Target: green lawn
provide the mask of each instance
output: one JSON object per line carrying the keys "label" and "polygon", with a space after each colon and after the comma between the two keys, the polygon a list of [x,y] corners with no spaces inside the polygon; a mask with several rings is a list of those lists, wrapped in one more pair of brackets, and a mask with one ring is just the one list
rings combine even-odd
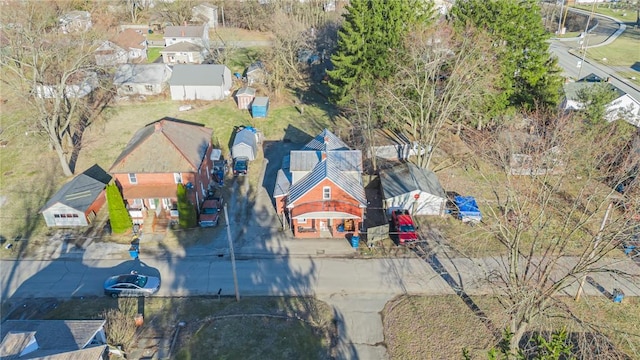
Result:
{"label": "green lawn", "polygon": [[160,51],[163,49],[160,47],[149,47],[147,51],[147,55],[148,63],[152,63],[161,56]]}
{"label": "green lawn", "polygon": [[[636,11],[633,9],[628,9],[624,7],[631,5],[625,4],[602,3],[596,5],[593,12],[600,14],[612,17],[627,23],[636,21]],[[583,10],[588,11],[592,11],[592,5],[576,5],[578,6],[571,6]]]}

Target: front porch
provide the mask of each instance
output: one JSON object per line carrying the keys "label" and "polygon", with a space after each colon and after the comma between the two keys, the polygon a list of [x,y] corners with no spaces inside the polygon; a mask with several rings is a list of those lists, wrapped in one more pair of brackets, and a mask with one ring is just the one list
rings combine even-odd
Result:
{"label": "front porch", "polygon": [[350,234],[354,233],[361,227],[361,221],[358,219],[304,219],[294,219],[292,221],[292,228],[294,237],[299,238],[345,238]]}

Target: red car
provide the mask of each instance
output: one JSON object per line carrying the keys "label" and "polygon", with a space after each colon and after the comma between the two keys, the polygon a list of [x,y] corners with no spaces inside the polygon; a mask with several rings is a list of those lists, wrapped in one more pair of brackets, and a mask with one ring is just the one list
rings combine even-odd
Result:
{"label": "red car", "polygon": [[392,210],[392,220],[394,228],[397,233],[398,239],[400,244],[404,244],[410,242],[416,241],[418,239],[415,226],[412,218],[408,211],[409,210]]}

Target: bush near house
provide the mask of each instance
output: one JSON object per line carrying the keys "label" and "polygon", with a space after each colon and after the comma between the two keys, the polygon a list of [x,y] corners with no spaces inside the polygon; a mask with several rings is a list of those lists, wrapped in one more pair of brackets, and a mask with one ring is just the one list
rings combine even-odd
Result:
{"label": "bush near house", "polygon": [[126,208],[120,191],[116,184],[109,184],[106,188],[106,196],[108,204],[109,218],[112,230],[115,233],[123,233],[132,228],[132,220]]}
{"label": "bush near house", "polygon": [[194,206],[189,200],[187,195],[187,191],[186,187],[182,184],[178,184],[177,191],[179,219],[179,224],[181,228],[194,228],[197,224],[197,214]]}

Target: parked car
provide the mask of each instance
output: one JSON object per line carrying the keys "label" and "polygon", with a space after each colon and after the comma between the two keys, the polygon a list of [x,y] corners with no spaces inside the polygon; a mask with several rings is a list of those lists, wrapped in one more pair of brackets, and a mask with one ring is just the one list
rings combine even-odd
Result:
{"label": "parked car", "polygon": [[115,298],[120,297],[128,297],[149,296],[156,293],[160,287],[160,279],[157,277],[143,275],[132,272],[133,273],[113,276],[106,279],[104,283],[104,291],[105,295]]}
{"label": "parked car", "polygon": [[199,220],[199,226],[204,227],[214,227],[218,225],[220,212],[222,205],[222,198],[211,197],[206,199],[203,203],[200,211]]}
{"label": "parked car", "polygon": [[416,241],[417,239],[416,227],[414,225],[413,219],[407,210],[393,210],[392,213],[392,220],[394,228],[397,233],[399,243],[404,244],[410,242]]}
{"label": "parked car", "polygon": [[243,175],[241,176],[247,175],[248,169],[248,165],[249,159],[245,157],[239,157],[234,159],[234,163],[233,172],[234,176]]}

